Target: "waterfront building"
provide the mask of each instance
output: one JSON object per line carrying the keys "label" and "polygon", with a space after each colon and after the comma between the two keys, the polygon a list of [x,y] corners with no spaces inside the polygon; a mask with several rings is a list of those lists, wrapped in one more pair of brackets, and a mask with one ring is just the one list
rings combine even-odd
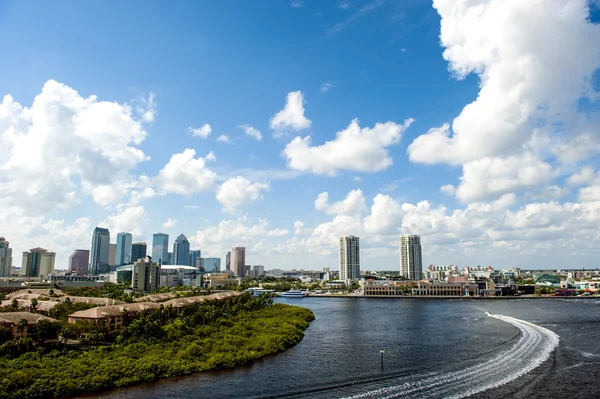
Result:
{"label": "waterfront building", "polygon": [[168,246],[169,238],[168,234],[160,233],[156,233],[153,235],[152,252],[152,259],[160,264],[169,264],[169,258]]}
{"label": "waterfront building", "polygon": [[190,259],[190,244],[187,238],[184,234],[180,234],[177,238],[173,245],[173,256],[171,264],[178,265],[189,265]]}
{"label": "waterfront building", "polygon": [[137,242],[132,244],[132,247],[131,262],[135,262],[139,259],[144,259],[147,255],[147,246],[146,242]]}
{"label": "waterfront building", "polygon": [[191,266],[196,268],[200,268],[201,266],[200,262],[201,256],[201,250],[191,250],[189,255],[190,259],[189,262],[189,266]]}
{"label": "waterfront building", "polygon": [[76,249],[71,255],[69,259],[69,270],[73,273],[80,274],[78,275],[88,274],[88,267],[90,254],[90,250]]}
{"label": "waterfront building", "polygon": [[345,281],[359,279],[360,277],[360,250],[359,237],[351,235],[341,236],[339,240],[339,256],[340,280]]}
{"label": "waterfront building", "polygon": [[400,235],[400,275],[410,280],[417,281],[422,279],[422,252],[420,240],[420,235]]}
{"label": "waterfront building", "polygon": [[49,252],[45,249],[39,247],[23,252],[22,269],[22,275],[25,277],[46,277],[54,271],[55,261],[55,252]]}
{"label": "waterfront building", "polygon": [[362,284],[363,294],[365,296],[399,296],[408,295],[415,284],[411,281],[401,281],[379,280],[367,280]]}
{"label": "waterfront building", "polygon": [[110,234],[108,229],[104,228],[96,227],[93,232],[91,252],[90,255],[90,274],[95,275],[107,273],[109,269]]}
{"label": "waterfront building", "polygon": [[412,289],[412,296],[441,296],[450,297],[473,296],[479,296],[479,289],[476,283],[458,283],[436,282],[418,282],[415,288]]}
{"label": "waterfront building", "polygon": [[230,258],[231,252],[228,251],[226,255],[226,272],[230,273],[228,272],[232,271],[230,269]]}
{"label": "waterfront building", "polygon": [[235,276],[242,277],[244,276],[245,266],[245,247],[235,247],[231,249],[230,260],[230,269],[234,274]]}
{"label": "waterfront building", "polygon": [[11,249],[8,241],[6,241],[4,237],[0,237],[0,277],[11,277],[12,257],[12,249]]}
{"label": "waterfront building", "polygon": [[205,272],[208,273],[220,273],[221,269],[221,258],[203,258],[203,267]]}
{"label": "waterfront building", "polygon": [[116,260],[114,264],[119,265],[123,265],[128,264],[132,262],[132,233],[121,232],[117,234],[116,251]]}
{"label": "waterfront building", "polygon": [[133,264],[132,273],[131,288],[135,291],[151,292],[160,289],[160,277],[161,265],[153,261],[150,257],[146,257],[146,258],[138,260]]}

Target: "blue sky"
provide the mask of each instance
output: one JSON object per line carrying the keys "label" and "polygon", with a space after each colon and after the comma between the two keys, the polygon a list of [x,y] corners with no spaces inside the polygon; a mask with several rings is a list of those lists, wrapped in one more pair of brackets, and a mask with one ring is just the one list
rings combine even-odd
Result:
{"label": "blue sky", "polygon": [[[135,240],[149,240],[153,232],[185,233],[206,256],[222,257],[232,245],[248,246],[248,262],[274,268],[337,266],[336,237],[344,233],[361,235],[364,269],[398,269],[397,236],[402,233],[422,234],[426,263],[536,267],[596,267],[600,190],[596,176],[598,133],[598,70],[600,62],[596,5],[583,0],[542,1],[526,6],[517,1],[482,1],[479,6],[440,1],[306,1],[258,2],[65,2],[34,4],[12,1],[0,3],[1,94],[31,111],[0,109],[0,138],[5,154],[0,161],[5,187],[0,202],[11,213],[0,218],[0,235],[5,235],[17,252],[39,245],[57,252],[57,268],[65,268],[69,254],[76,248],[89,248],[94,225],[109,226],[113,238],[120,231],[133,231]],[[291,142],[310,135],[309,149],[334,140],[356,117],[361,129],[388,122],[390,142],[369,149],[375,138],[336,144],[312,157]],[[293,107],[276,130],[270,121],[284,108],[289,93],[299,93],[303,111]],[[70,103],[74,92],[80,100],[116,106],[111,110]],[[171,158],[191,148],[199,162]],[[192,130],[210,124],[208,137],[193,136]],[[242,124],[261,131],[261,141],[245,133]],[[376,157],[386,154],[394,162],[378,167]],[[30,150],[32,143],[62,143]],[[327,192],[327,202],[314,203],[322,192]],[[73,127],[77,120],[89,120],[82,129]],[[223,134],[230,138],[228,143],[215,140]],[[96,138],[74,145],[89,134]],[[350,153],[357,161],[339,160]],[[131,199],[145,189],[145,198]]]}

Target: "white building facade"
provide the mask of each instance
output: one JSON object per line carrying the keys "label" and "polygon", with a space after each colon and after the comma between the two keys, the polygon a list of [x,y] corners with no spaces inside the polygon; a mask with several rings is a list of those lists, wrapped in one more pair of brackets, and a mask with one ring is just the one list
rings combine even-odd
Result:
{"label": "white building facade", "polygon": [[422,279],[422,253],[420,239],[420,235],[401,235],[399,248],[400,256],[400,275],[412,281],[417,281]]}
{"label": "white building facade", "polygon": [[360,277],[360,248],[359,237],[350,235],[340,237],[339,253],[340,253],[339,261],[340,273],[340,280],[345,281],[359,279]]}

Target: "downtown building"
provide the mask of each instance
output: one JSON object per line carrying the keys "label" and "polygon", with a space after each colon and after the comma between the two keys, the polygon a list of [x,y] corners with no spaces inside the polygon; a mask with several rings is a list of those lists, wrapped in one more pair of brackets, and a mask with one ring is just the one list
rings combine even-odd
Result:
{"label": "downtown building", "polygon": [[189,266],[191,266],[199,269],[201,266],[201,250],[190,250],[190,255]]}
{"label": "downtown building", "polygon": [[135,242],[137,243],[132,243],[132,250],[131,259],[132,263],[133,263],[140,259],[144,259],[147,255],[147,246],[146,242]]}
{"label": "downtown building", "polygon": [[53,273],[55,264],[55,252],[49,252],[45,249],[39,247],[23,252],[23,256],[21,273],[23,277],[39,277],[44,278]]}
{"label": "downtown building", "polygon": [[409,280],[418,281],[422,279],[422,253],[420,239],[420,235],[401,235],[399,248],[400,256],[400,275]]}
{"label": "downtown building", "polygon": [[169,238],[168,234],[160,233],[156,233],[153,235],[152,252],[152,258],[156,262],[160,264],[169,264],[169,248],[168,241],[169,243]]}
{"label": "downtown building", "polygon": [[190,266],[190,244],[187,238],[184,234],[180,234],[177,238],[173,245],[173,252],[172,254],[173,258],[170,264],[177,265],[183,265]]}
{"label": "downtown building", "polygon": [[116,250],[115,257],[115,265],[119,266],[132,263],[132,234],[130,233],[122,232],[117,234]]}
{"label": "downtown building", "polygon": [[240,277],[244,277],[245,273],[245,247],[233,247],[230,253],[230,271],[234,273],[235,276]]}
{"label": "downtown building", "polygon": [[89,273],[93,275],[104,274],[110,272],[110,256],[109,258],[110,250],[110,234],[108,229],[104,228],[96,227],[93,232],[91,252],[90,253],[90,264]]}
{"label": "downtown building", "polygon": [[75,273],[79,275],[83,275],[88,274],[88,269],[90,254],[90,250],[77,249],[70,255],[69,260],[69,270],[73,273]]}
{"label": "downtown building", "polygon": [[0,237],[0,277],[11,277],[12,257],[12,249],[11,249],[8,241],[6,241],[4,237]]}
{"label": "downtown building", "polygon": [[145,257],[147,258],[137,260],[132,266],[132,272],[131,287],[134,291],[141,292],[150,292],[157,291],[160,287],[160,283],[161,265],[153,261],[150,257]]}
{"label": "downtown building", "polygon": [[351,235],[347,235],[345,236],[341,236],[339,240],[340,243],[339,248],[339,260],[340,280],[345,282],[346,281],[360,279],[360,250],[359,237]]}

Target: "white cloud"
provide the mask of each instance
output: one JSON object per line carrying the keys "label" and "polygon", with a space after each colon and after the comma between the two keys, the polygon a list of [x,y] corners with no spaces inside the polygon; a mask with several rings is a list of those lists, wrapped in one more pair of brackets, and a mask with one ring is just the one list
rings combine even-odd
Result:
{"label": "white cloud", "polygon": [[304,99],[301,91],[296,91],[288,93],[286,103],[283,109],[273,116],[270,121],[271,129],[275,130],[275,135],[278,136],[289,130],[298,131],[308,129],[311,125],[311,121],[304,116],[305,109],[304,108]]}
{"label": "white cloud", "polygon": [[174,227],[177,223],[177,219],[174,219],[170,218],[168,219],[161,225],[165,228],[170,228]]}
{"label": "white cloud", "polygon": [[212,130],[212,128],[210,124],[207,123],[201,126],[202,127],[196,128],[188,127],[188,131],[195,137],[206,138],[211,134]]}
{"label": "white cloud", "polygon": [[214,162],[218,159],[217,158],[213,151],[210,151],[205,157],[204,159],[208,162]]}
{"label": "white cloud", "polygon": [[584,167],[578,172],[570,176],[566,181],[568,185],[573,186],[580,186],[592,182],[595,176],[595,172],[593,168],[589,166]]}
{"label": "white cloud", "polygon": [[186,195],[190,195],[198,192],[210,190],[214,187],[215,180],[217,176],[214,172],[207,168],[205,160],[201,157],[195,158],[196,151],[192,149],[187,149],[180,153],[174,154],[155,179],[155,182],[158,186],[163,194],[172,193]]}
{"label": "white cloud", "polygon": [[[144,207],[140,205],[136,206],[128,206],[124,207],[114,214],[109,216],[97,225],[99,226],[108,228],[114,235],[117,232],[131,232],[134,237],[141,237],[144,233],[144,228],[145,224],[148,220],[147,214]],[[88,234],[91,240],[91,234],[89,231]]]}
{"label": "white cloud", "polygon": [[365,217],[364,223],[365,231],[370,234],[396,234],[399,232],[402,225],[402,219],[403,213],[401,205],[399,204],[388,195],[378,194],[374,199],[370,214]]}
{"label": "white cloud", "polygon": [[456,191],[456,187],[450,184],[445,184],[447,185],[442,185],[440,188],[440,192],[447,195],[455,195]]}
{"label": "white cloud", "polygon": [[299,0],[295,0],[291,2],[290,5],[293,8],[301,8],[304,4],[304,2]]}
{"label": "white cloud", "polygon": [[258,182],[252,183],[242,176],[237,176],[226,181],[219,187],[217,194],[217,199],[223,206],[225,210],[231,212],[243,206],[246,206],[262,198],[263,192],[271,190],[268,182]]}
{"label": "white cloud", "polygon": [[366,208],[366,203],[365,198],[361,190],[358,189],[350,191],[344,200],[338,202],[330,203],[328,201],[328,193],[326,192],[320,193],[314,203],[316,209],[322,211],[327,214],[338,214],[351,215],[363,212]]}
{"label": "white cloud", "polygon": [[330,82],[326,82],[322,84],[321,83],[320,90],[323,93],[325,93],[331,90],[334,86],[334,84]]}
{"label": "white cloud", "polygon": [[238,127],[244,130],[245,134],[254,138],[259,141],[263,140],[262,139],[262,133],[257,129],[252,126],[247,124],[242,124],[244,125],[239,125]]}
{"label": "white cloud", "polygon": [[218,136],[216,140],[218,142],[228,143],[230,142],[230,138],[225,134],[221,134],[223,135]]}
{"label": "white cloud", "polygon": [[141,101],[143,106],[138,106],[136,110],[141,117],[144,122],[148,123],[153,122],[157,111],[156,110],[157,106],[154,100],[155,98],[155,93],[150,93],[147,99],[142,99]]}
{"label": "white cloud", "polygon": [[335,139],[318,146],[310,146],[310,136],[303,138],[297,137],[288,144],[283,151],[290,168],[297,170],[311,172],[316,174],[333,176],[340,170],[348,170],[364,172],[375,172],[383,170],[392,165],[393,161],[388,151],[389,147],[399,142],[403,133],[412,123],[414,119],[407,119],[402,125],[392,122],[378,123],[372,128],[359,128],[358,119],[354,119],[347,128],[337,133]]}

